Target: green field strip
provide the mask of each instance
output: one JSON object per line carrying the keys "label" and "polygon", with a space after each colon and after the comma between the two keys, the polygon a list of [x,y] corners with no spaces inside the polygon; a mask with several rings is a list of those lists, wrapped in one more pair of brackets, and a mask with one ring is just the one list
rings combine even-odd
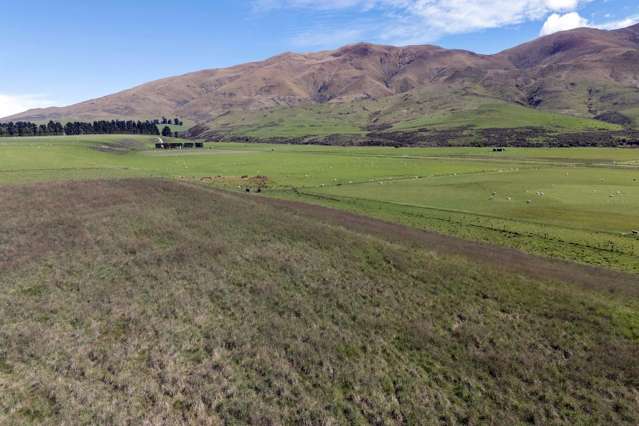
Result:
{"label": "green field strip", "polygon": [[408,203],[397,202],[385,200],[379,200],[367,198],[328,194],[297,191],[299,194],[307,196],[331,199],[336,201],[347,200],[363,201],[407,207],[411,207],[428,210],[438,211],[448,213],[462,214],[477,217],[495,219],[517,223],[522,223],[548,227],[554,227],[558,229],[568,229],[593,233],[611,236],[619,236],[618,233],[602,231],[593,228],[581,227],[573,227],[550,225],[544,222],[539,221],[516,219],[501,216],[475,212],[467,210],[444,208],[439,207]]}

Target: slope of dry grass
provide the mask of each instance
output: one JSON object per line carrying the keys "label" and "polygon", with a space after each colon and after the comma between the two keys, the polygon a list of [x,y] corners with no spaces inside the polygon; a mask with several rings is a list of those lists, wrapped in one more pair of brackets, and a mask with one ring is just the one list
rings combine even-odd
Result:
{"label": "slope of dry grass", "polygon": [[8,186],[0,187],[0,423],[153,424],[417,424],[518,424],[635,424],[639,423],[638,306],[633,293],[612,295],[563,283],[541,282],[469,263],[464,260],[318,223],[249,199],[211,193],[165,181],[127,180]]}

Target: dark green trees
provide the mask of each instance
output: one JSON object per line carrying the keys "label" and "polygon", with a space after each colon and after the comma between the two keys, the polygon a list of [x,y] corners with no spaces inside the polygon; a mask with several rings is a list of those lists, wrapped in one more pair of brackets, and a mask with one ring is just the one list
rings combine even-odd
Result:
{"label": "dark green trees", "polygon": [[42,124],[38,125],[30,122],[16,122],[0,123],[0,137],[41,136],[72,135],[93,134],[136,134],[159,135],[158,129],[155,123],[151,121],[123,121],[114,120],[110,121],[78,122],[68,122],[64,126],[59,122],[49,121],[46,125]]}

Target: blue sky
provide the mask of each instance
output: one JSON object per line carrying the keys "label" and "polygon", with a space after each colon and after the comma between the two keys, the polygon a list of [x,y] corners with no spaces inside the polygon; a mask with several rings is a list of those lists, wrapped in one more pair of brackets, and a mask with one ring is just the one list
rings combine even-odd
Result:
{"label": "blue sky", "polygon": [[119,91],[147,81],[206,68],[222,67],[265,58],[286,51],[311,51],[328,49],[359,41],[401,45],[431,43],[450,48],[461,48],[483,53],[493,53],[551,32],[582,26],[614,28],[639,22],[639,2],[635,0],[247,0],[243,1],[185,0],[136,1],[110,0],[95,2],[72,0],[10,0],[0,3],[0,117],[32,107],[69,104]]}

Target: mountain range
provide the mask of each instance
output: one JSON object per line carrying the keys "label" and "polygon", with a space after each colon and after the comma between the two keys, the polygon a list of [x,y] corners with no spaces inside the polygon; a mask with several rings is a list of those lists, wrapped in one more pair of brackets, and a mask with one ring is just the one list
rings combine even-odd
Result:
{"label": "mountain range", "polygon": [[485,128],[536,126],[550,126],[580,129],[603,127],[602,121],[625,127],[639,126],[639,25],[612,31],[584,28],[552,34],[493,55],[482,55],[463,50],[452,50],[430,45],[398,47],[360,43],[335,50],[304,54],[285,53],[266,60],[222,69],[206,70],[151,82],[122,92],[70,106],[31,110],[2,120],[59,121],[134,118],[179,117],[192,124],[198,133],[275,137],[362,133],[377,129],[450,128],[467,126]]}

